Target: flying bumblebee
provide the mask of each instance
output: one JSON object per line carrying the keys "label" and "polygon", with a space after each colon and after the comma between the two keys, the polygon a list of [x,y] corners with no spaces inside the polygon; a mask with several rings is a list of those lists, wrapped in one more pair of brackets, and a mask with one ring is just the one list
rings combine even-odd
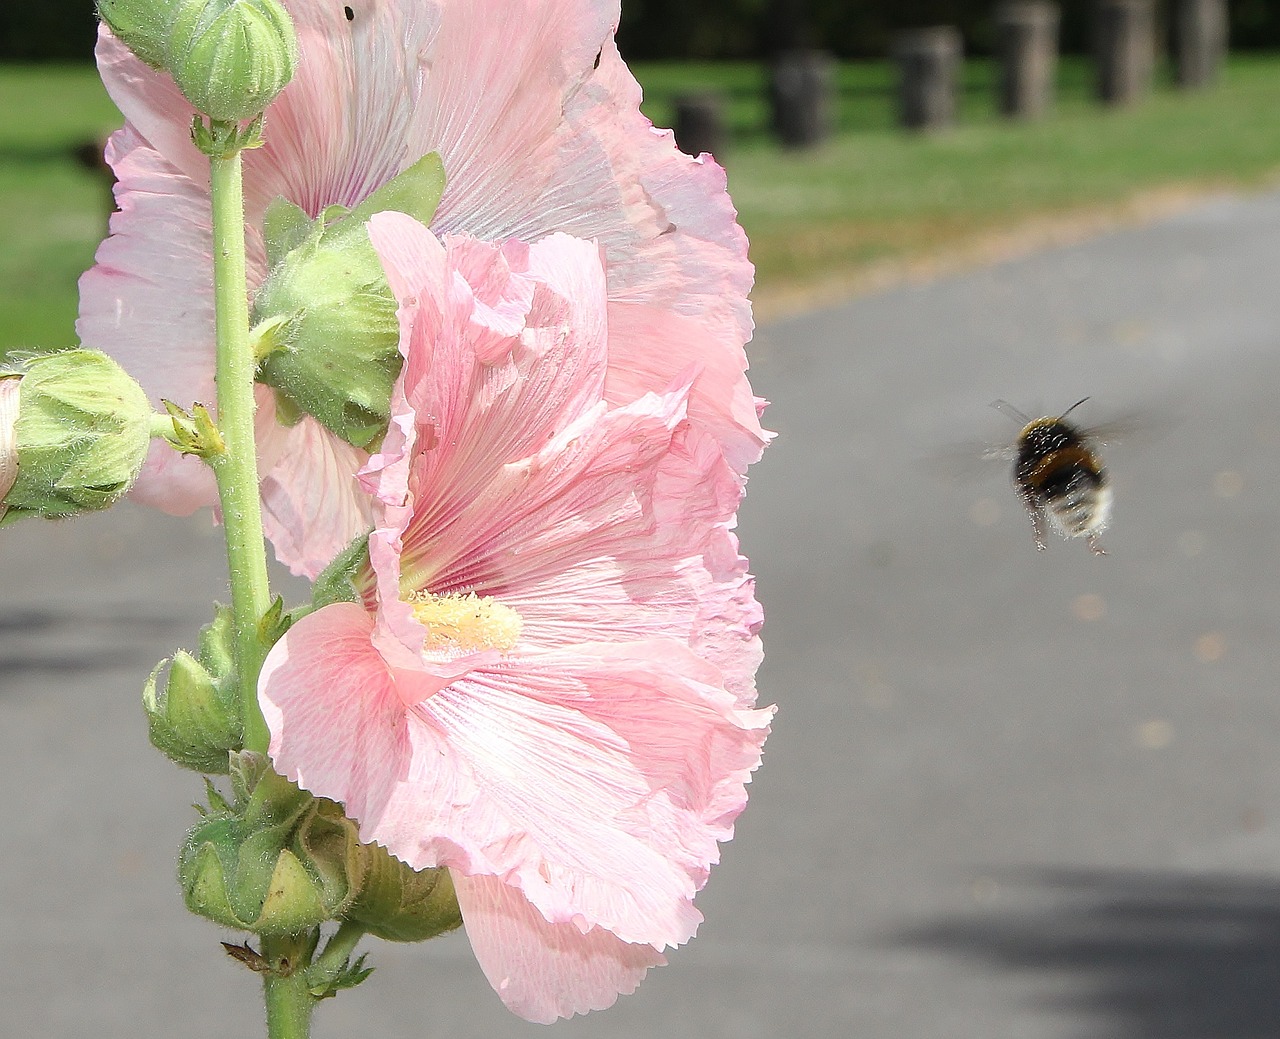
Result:
{"label": "flying bumblebee", "polygon": [[1066,538],[1083,537],[1094,555],[1107,554],[1097,538],[1109,523],[1112,504],[1112,493],[1106,470],[1093,446],[1099,442],[1099,430],[1090,430],[1067,421],[1067,417],[1089,398],[1083,398],[1060,415],[1031,419],[1001,399],[993,403],[993,407],[1022,423],[1023,427],[1011,447],[1001,454],[1014,460],[1013,484],[1031,520],[1034,540],[1038,550],[1044,551],[1046,523]]}

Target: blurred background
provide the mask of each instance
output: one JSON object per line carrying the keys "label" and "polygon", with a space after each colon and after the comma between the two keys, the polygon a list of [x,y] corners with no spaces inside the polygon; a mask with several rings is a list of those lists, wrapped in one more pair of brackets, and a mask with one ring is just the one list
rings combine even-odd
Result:
{"label": "blurred background", "polygon": [[[707,918],[699,937],[613,1010],[556,1027],[578,1036],[860,1039],[1271,1039],[1280,1034],[1280,722],[1277,707],[1280,515],[1280,0],[1095,0],[1061,4],[844,0],[624,0],[619,42],[644,90],[646,115],[723,164],[759,272],[751,376],[779,438],[754,471],[740,526],[767,613],[762,699],[781,708],[748,809],[699,903]],[[258,1034],[254,978],[221,957],[214,928],[184,912],[172,877],[176,848],[202,788],[147,746],[138,689],[155,661],[192,641],[226,584],[220,544],[206,517],[174,521],[129,505],[66,525],[21,524],[0,532],[0,831],[0,925],[8,940],[0,997],[12,1033],[49,1037]],[[0,350],[74,342],[77,280],[105,231],[112,196],[96,157],[119,119],[96,79],[88,0],[0,6]],[[1003,467],[982,462],[984,448],[1018,433],[988,402],[1001,397],[1029,414],[1056,413],[1084,396],[1083,424],[1123,418],[1136,432],[1105,452],[1118,497],[1106,558],[1056,539],[1039,555]],[[419,947],[373,947],[374,979],[318,1011],[316,1036],[436,1035],[488,1039],[548,1034],[504,1013],[457,934]]]}
{"label": "blurred background", "polygon": [[[1280,0],[1075,0],[1060,5],[969,0],[630,0],[624,4],[619,43],[645,91],[644,111],[659,126],[676,127],[688,151],[709,150],[725,166],[758,271],[757,307],[764,317],[894,280],[912,266],[1011,248],[1010,231],[1037,242],[1129,216],[1148,217],[1209,186],[1257,186],[1271,178],[1280,159],[1280,133],[1272,116],[1280,101]],[[103,138],[119,121],[91,66],[94,21],[87,0],[0,4],[0,197],[0,346],[68,342],[75,312],[74,280],[90,263],[111,202],[105,181],[93,169]],[[1007,114],[1010,89],[1021,90],[1018,113]],[[1180,53],[1200,60],[1180,77]],[[902,132],[910,118],[925,132]],[[1187,10],[1198,13],[1181,32]]]}

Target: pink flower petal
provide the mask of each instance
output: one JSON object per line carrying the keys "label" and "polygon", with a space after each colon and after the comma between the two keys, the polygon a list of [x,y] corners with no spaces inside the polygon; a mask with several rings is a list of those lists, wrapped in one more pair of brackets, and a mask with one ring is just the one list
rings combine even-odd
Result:
{"label": "pink flower petal", "polygon": [[365,462],[367,454],[332,436],[311,416],[304,416],[290,428],[275,422],[272,394],[264,387],[258,387],[257,429],[264,528],[280,559],[287,560],[296,573],[318,575],[345,546],[372,526],[371,503],[354,476]]}
{"label": "pink flower petal", "polygon": [[392,673],[370,645],[371,619],[353,604],[337,604],[305,618],[271,651],[260,685],[260,698],[273,734],[271,752],[278,769],[315,793],[342,801],[361,823],[361,838],[381,844],[415,868],[445,865],[468,875],[490,874],[518,887],[550,922],[606,928],[627,942],[674,945],[691,938],[700,916],[691,904],[746,798],[745,783],[759,756],[770,712],[741,712],[704,680],[715,672],[677,644],[586,647],[529,656],[468,674],[397,717],[395,684],[409,677]]}
{"label": "pink flower petal", "polygon": [[550,924],[517,890],[492,877],[469,877],[455,872],[453,878],[468,937],[478,962],[496,992],[511,1011],[528,1020],[548,1025],[558,1019],[610,1007],[619,996],[632,993],[650,967],[665,965],[665,957],[650,945],[625,943],[607,931],[596,927],[585,934],[571,923]]}
{"label": "pink flower petal", "polygon": [[269,752],[279,771],[308,790],[341,789],[349,812],[359,818],[389,800],[400,764],[408,757],[408,727],[392,673],[370,641],[374,619],[356,604],[338,603],[301,618],[269,652],[259,678],[259,701],[272,736]]}
{"label": "pink flower petal", "polygon": [[14,378],[0,379],[0,520],[4,517],[7,507],[3,500],[16,481],[18,473],[18,460],[16,426],[19,410],[19,398],[20,380]]}

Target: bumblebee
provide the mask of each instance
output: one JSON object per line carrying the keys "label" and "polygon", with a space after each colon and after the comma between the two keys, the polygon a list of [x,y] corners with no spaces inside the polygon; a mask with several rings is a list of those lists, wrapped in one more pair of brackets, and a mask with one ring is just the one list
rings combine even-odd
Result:
{"label": "bumblebee", "polygon": [[995,401],[992,406],[1024,424],[1009,453],[1014,459],[1013,484],[1031,520],[1034,540],[1038,550],[1044,551],[1046,522],[1066,538],[1083,537],[1094,555],[1106,554],[1097,537],[1108,525],[1112,504],[1112,492],[1106,471],[1093,445],[1096,441],[1095,433],[1066,420],[1068,416],[1089,398],[1084,398],[1056,417],[1029,418],[1003,401]]}

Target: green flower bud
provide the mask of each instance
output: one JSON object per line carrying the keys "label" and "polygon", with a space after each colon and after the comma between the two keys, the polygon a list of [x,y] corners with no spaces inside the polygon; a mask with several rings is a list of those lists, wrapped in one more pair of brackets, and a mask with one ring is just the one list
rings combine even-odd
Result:
{"label": "green flower bud", "polygon": [[293,935],[343,915],[363,881],[364,859],[354,826],[334,803],[311,798],[277,777],[272,779],[286,793],[274,801],[250,802],[250,810],[220,809],[211,813],[188,834],[179,859],[179,878],[189,910],[223,925],[264,935]]}
{"label": "green flower bud", "polygon": [[444,868],[415,871],[377,845],[365,845],[366,867],[363,885],[355,902],[345,915],[347,920],[358,924],[369,933],[390,941],[411,942],[423,941],[455,929],[463,923],[450,873]]}
{"label": "green flower bud", "polygon": [[97,0],[97,14],[113,33],[142,61],[154,68],[164,68],[173,12],[178,0]]}
{"label": "green flower bud", "polygon": [[240,748],[242,741],[242,716],[239,683],[233,660],[233,622],[228,607],[218,606],[214,622],[202,630],[198,657],[181,650],[169,661],[169,672],[163,690],[157,688],[158,675],[164,666],[164,661],[153,672],[144,689],[144,708],[147,714],[151,743],[181,766],[207,774],[227,774],[229,770],[229,753]]}
{"label": "green flower bud", "polygon": [[[126,493],[142,466],[150,443],[152,409],[142,389],[110,357],[96,351],[71,350],[23,359],[10,371],[0,371],[0,383],[18,382],[18,413],[7,435],[0,431],[0,455],[11,459],[16,448],[17,474],[3,499],[2,526],[28,514],[60,519],[110,506]],[[12,385],[4,385],[5,395],[11,401]],[[4,446],[6,436],[13,441],[7,452]]]}
{"label": "green flower bud", "polygon": [[335,206],[313,222],[295,205],[279,198],[269,207],[264,228],[272,270],[254,298],[254,317],[260,345],[259,380],[277,390],[287,404],[314,417],[347,442],[365,449],[383,435],[389,421],[391,389],[402,365],[396,304],[365,228],[365,220],[375,212],[391,209],[407,212],[426,224],[434,213],[445,184],[440,158],[432,153],[383,186],[349,214]]}
{"label": "green flower bud", "polygon": [[298,58],[297,43],[292,21],[283,6],[275,0],[179,0],[172,22],[165,63],[181,91],[198,110],[215,121],[240,122],[258,117],[283,89],[294,75]]}

